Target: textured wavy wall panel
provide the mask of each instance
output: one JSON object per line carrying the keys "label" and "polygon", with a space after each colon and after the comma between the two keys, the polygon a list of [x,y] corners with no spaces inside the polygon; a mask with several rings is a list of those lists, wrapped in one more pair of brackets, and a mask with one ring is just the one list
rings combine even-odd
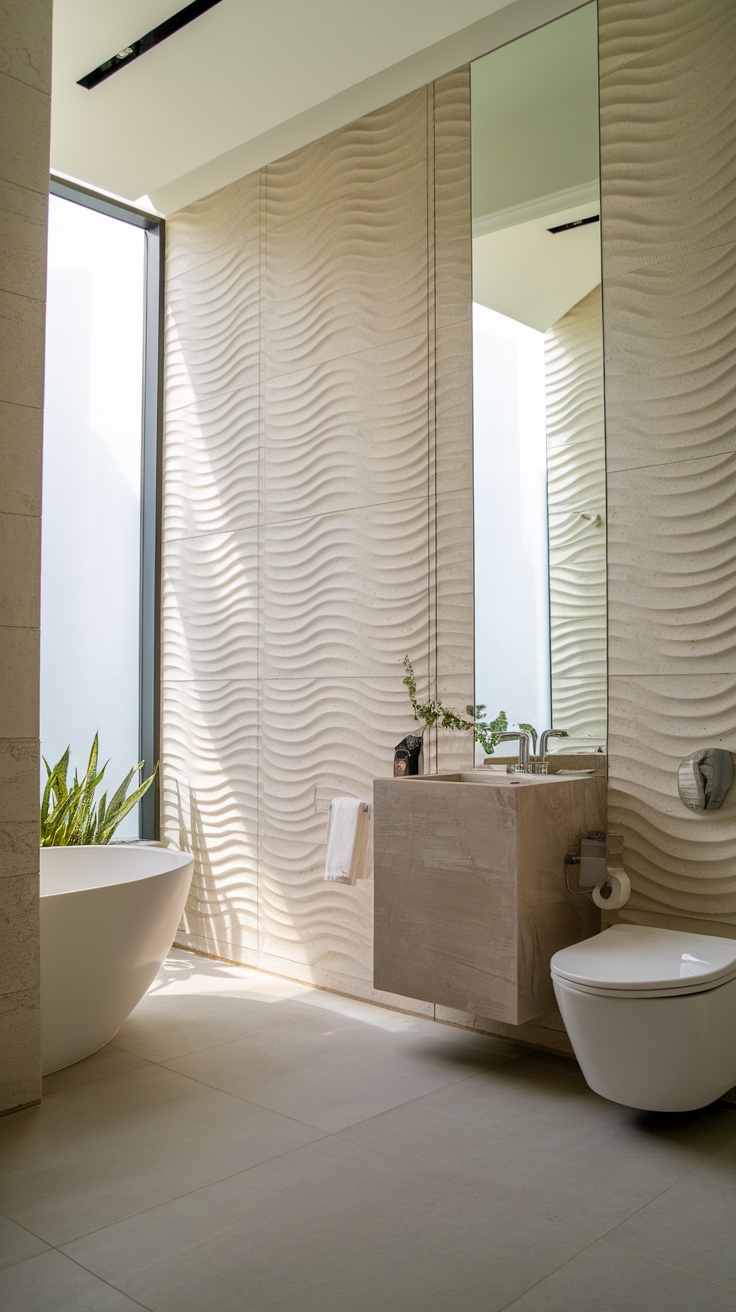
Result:
{"label": "textured wavy wall panel", "polygon": [[374,216],[381,213],[390,197],[398,198],[397,176],[417,165],[426,171],[431,88],[422,88],[282,158],[264,169],[269,233],[283,220],[292,221],[296,215],[325,208],[326,202],[343,205],[370,224]]}
{"label": "textured wavy wall panel", "polygon": [[167,413],[164,447],[164,482],[167,490],[163,510],[163,535],[167,540],[257,527],[259,516],[260,397],[258,386],[252,386],[212,397],[206,395],[196,403]]}
{"label": "textured wavy wall panel", "polygon": [[[616,0],[617,22],[608,23],[610,0],[600,4],[602,68],[609,67],[600,82],[602,197],[604,278],[678,254],[688,254],[733,241],[736,222],[736,191],[733,184],[736,105],[732,92],[734,51],[736,47],[736,7],[727,0],[692,0],[672,5],[666,0],[637,0],[627,5]],[[656,29],[667,28],[669,40],[658,41]],[[610,68],[618,53],[623,61]]]}
{"label": "textured wavy wall panel", "polygon": [[254,959],[257,946],[257,832],[258,688],[255,680],[215,681],[165,684],[162,713],[166,729],[163,759],[163,808],[167,837],[178,845],[191,849],[195,857],[194,875],[179,941],[213,954],[220,944],[225,956]]}
{"label": "textured wavy wall panel", "polygon": [[[470,69],[465,66],[434,83],[434,205],[430,220],[430,241],[434,262],[434,280],[430,287],[435,348],[431,357],[430,402],[431,459],[429,484],[434,493],[430,507],[430,618],[429,651],[438,693],[445,704],[461,710],[474,701],[474,604],[472,570],[473,551],[471,308],[472,304],[471,209],[464,199],[470,196]],[[428,738],[427,757],[430,768],[445,769],[472,768],[475,748],[470,737],[445,731]]]}
{"label": "textured wavy wall panel", "polygon": [[693,252],[674,260],[666,260],[608,279],[605,287],[607,324],[615,327],[615,334],[608,343],[606,366],[606,398],[609,435],[608,448],[609,470],[614,471],[696,456],[714,455],[734,448],[734,408],[736,404],[736,244]]}
{"label": "textured wavy wall panel", "polygon": [[732,9],[731,0],[635,0],[606,0],[599,5],[600,51],[601,72],[605,74],[621,65],[651,54],[667,55],[672,48],[678,48],[683,39],[695,41],[700,48],[704,28],[716,28],[722,32],[724,20]]}
{"label": "textured wavy wall panel", "polygon": [[369,199],[352,201],[346,196],[305,212],[298,205],[272,225],[267,207],[266,290],[267,301],[266,358],[267,375],[271,377],[427,331],[427,160],[382,182],[377,178]]}
{"label": "textured wavy wall panel", "polygon": [[173,283],[188,269],[229,253],[237,254],[251,240],[259,241],[262,203],[262,173],[254,173],[196,202],[167,219],[166,230],[168,248],[166,261],[167,276]]}
{"label": "textured wavy wall panel", "polygon": [[343,510],[361,505],[426,497],[427,489],[428,344],[426,332],[387,346],[381,346],[270,379],[266,417],[265,515],[268,521],[318,515],[326,508]]}
{"label": "textured wavy wall panel", "polygon": [[[548,330],[545,336],[545,361],[547,428],[552,717],[554,726],[566,729],[579,747],[606,742],[606,510],[601,293],[597,287]],[[601,526],[595,526],[596,515],[601,517]]]}
{"label": "textured wavy wall panel", "polygon": [[328,797],[346,794],[371,801],[373,777],[386,775],[386,756],[412,722],[406,716],[404,692],[396,678],[347,680],[321,679],[266,680],[264,687],[263,781],[259,899],[260,945],[265,953],[370,981],[372,974],[372,881],[363,879],[350,889],[323,881]]}
{"label": "textured wavy wall panel", "polygon": [[414,727],[402,679],[402,657],[411,653],[423,692],[441,685],[464,703],[472,699],[472,547],[470,362],[469,77],[465,69],[271,165],[257,175],[183,210],[168,223],[169,318],[164,506],[164,811],[167,836],[194,846],[198,866],[181,942],[365,996],[372,996],[372,887],[370,878],[346,888],[323,880],[328,801],[331,796],[371,797],[372,778],[390,773],[395,743]]}
{"label": "textured wavy wall panel", "polygon": [[201,678],[250,678],[257,674],[258,598],[259,593],[257,529],[237,533],[202,535],[195,538],[179,539],[166,543],[162,583],[162,660],[166,680]]}
{"label": "textured wavy wall panel", "polygon": [[736,453],[653,466],[633,472],[612,475],[610,480],[611,665],[612,674],[735,673],[736,667]]}
{"label": "textured wavy wall panel", "polygon": [[625,918],[660,921],[656,917],[681,916],[736,925],[736,815],[732,797],[722,812],[706,815],[687,811],[677,795],[677,766],[684,755],[704,745],[721,746],[733,751],[736,743],[736,676],[699,674],[695,676],[622,677],[611,679],[611,713],[609,821],[624,832],[627,865],[635,892]]}
{"label": "textured wavy wall panel", "polygon": [[265,533],[263,666],[270,677],[302,674],[340,678],[397,673],[405,651],[420,651],[427,631],[427,500],[387,503],[266,525]]}
{"label": "textured wavy wall panel", "polygon": [[166,380],[166,406],[169,413],[183,406],[198,405],[205,397],[220,396],[239,388],[258,384],[259,377],[260,268],[258,243],[250,242],[240,250],[231,251],[187,270],[176,278],[168,278],[165,336]]}
{"label": "textured wavy wall panel", "polygon": [[732,90],[732,65],[736,36],[736,9],[729,2],[600,0],[601,35],[602,195],[609,524],[610,732],[609,824],[622,828],[633,893],[624,917],[655,924],[688,923],[728,934],[736,923],[736,812],[731,805],[710,816],[688,813],[677,797],[676,772],[680,759],[697,747],[717,744],[736,751],[736,553],[735,549],[736,439],[733,432],[736,295],[734,224],[736,217],[736,110]]}

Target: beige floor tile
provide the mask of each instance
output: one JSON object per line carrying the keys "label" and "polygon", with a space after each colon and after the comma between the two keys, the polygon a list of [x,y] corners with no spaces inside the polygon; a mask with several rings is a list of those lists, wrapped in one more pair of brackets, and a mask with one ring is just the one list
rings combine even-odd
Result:
{"label": "beige floor tile", "polygon": [[166,1063],[169,1068],[231,1094],[331,1133],[442,1087],[466,1079],[489,1065],[508,1060],[505,1045],[455,1029],[426,1031],[431,1022],[411,1021],[402,1035],[382,1032],[335,1012],[324,1011],[299,1023],[252,1035],[238,1041]]}
{"label": "beige floor tile", "polygon": [[123,1312],[142,1306],[96,1277],[59,1252],[49,1250],[41,1254],[19,1263],[0,1272],[0,1304],[5,1312]]}
{"label": "beige floor tile", "polygon": [[736,1289],[736,1248],[733,1243],[736,1223],[736,1150],[732,1147],[715,1156],[606,1236],[610,1242],[646,1255]]}
{"label": "beige floor tile", "polygon": [[579,1249],[576,1234],[549,1221],[524,1215],[489,1197],[484,1185],[469,1186],[330,1138],[69,1245],[68,1251],[76,1260],[158,1312],[287,1312],[376,1312],[380,1308],[392,1312],[496,1312]]}
{"label": "beige floor tile", "polygon": [[60,1244],[236,1172],[320,1137],[316,1130],[158,1067],[151,1066],[57,1092],[39,1107],[0,1120],[0,1210],[35,1232],[49,1243]]}
{"label": "beige floor tile", "polygon": [[106,1046],[84,1059],[44,1077],[43,1082],[43,1097],[76,1086],[141,1068],[149,1064],[147,1059],[107,1043]]}
{"label": "beige floor tile", "polygon": [[115,1046],[155,1062],[163,1062],[234,1041],[244,1036],[303,1021],[306,1013],[299,1003],[276,999],[239,997],[229,994],[211,994],[200,996],[165,991],[147,995],[120,1029],[112,1042]]}
{"label": "beige floor tile", "polygon": [[395,1155],[445,1176],[472,1183],[487,1182],[490,1193],[523,1210],[570,1224],[586,1243],[599,1237],[733,1140],[736,1116],[718,1107],[682,1117],[663,1117],[634,1112],[603,1100],[589,1090],[573,1064],[564,1058],[535,1056],[507,1063],[346,1130],[341,1136],[378,1152]]}
{"label": "beige floor tile", "polygon": [[47,1245],[35,1235],[6,1217],[0,1216],[0,1269],[13,1265],[46,1250]]}
{"label": "beige floor tile", "polygon": [[513,1304],[513,1312],[595,1312],[675,1312],[734,1312],[734,1291],[637,1254],[625,1253],[602,1240],[564,1265]]}

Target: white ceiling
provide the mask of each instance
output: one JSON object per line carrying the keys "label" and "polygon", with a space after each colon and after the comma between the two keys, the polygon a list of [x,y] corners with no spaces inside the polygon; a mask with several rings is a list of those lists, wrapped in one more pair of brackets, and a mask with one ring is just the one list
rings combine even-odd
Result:
{"label": "white ceiling", "polygon": [[595,215],[599,211],[598,158],[597,32],[595,6],[591,4],[477,61],[472,68],[473,220],[473,281],[475,301],[540,331],[545,331],[600,282],[600,231],[598,223],[551,235],[548,228]]}
{"label": "white ceiling", "polygon": [[601,281],[600,232],[598,223],[551,235],[547,228],[563,223],[571,222],[597,212],[597,201],[588,204],[572,208],[476,238],[473,242],[473,296],[474,300],[535,329],[544,332]]}
{"label": "white ceiling", "polygon": [[530,29],[578,6],[580,0],[368,0],[226,0],[91,91],[75,85],[78,79],[185,5],[183,0],[55,0],[52,102],[52,169],[132,201],[147,195],[163,214],[366,112]]}

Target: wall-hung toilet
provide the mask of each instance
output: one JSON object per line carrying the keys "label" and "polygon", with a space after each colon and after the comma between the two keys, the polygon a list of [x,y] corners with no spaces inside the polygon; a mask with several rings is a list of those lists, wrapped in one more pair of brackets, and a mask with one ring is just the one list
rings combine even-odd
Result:
{"label": "wall-hung toilet", "polygon": [[689,1111],[709,1104],[736,1085],[736,940],[634,925],[618,924],[591,938],[557,952],[551,960],[552,981],[561,1013],[585,1080],[594,1091],[615,1102],[639,1109],[668,1112]]}

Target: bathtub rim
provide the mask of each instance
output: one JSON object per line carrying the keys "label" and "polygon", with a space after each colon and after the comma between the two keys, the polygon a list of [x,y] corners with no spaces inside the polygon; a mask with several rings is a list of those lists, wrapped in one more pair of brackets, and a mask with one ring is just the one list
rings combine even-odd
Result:
{"label": "bathtub rim", "polygon": [[[166,847],[155,841],[139,840],[131,840],[117,843],[105,844],[80,844],[39,847],[39,900],[44,901],[96,891],[132,883],[143,882],[183,868],[194,861],[194,853]],[[103,882],[90,882],[81,887],[59,889],[44,891],[42,866],[44,854],[55,851],[79,853],[83,852],[108,853],[115,851],[124,851],[130,856],[135,850],[142,850],[176,859],[170,860],[163,866],[155,870],[137,871],[133,868],[124,878],[120,877]]]}

